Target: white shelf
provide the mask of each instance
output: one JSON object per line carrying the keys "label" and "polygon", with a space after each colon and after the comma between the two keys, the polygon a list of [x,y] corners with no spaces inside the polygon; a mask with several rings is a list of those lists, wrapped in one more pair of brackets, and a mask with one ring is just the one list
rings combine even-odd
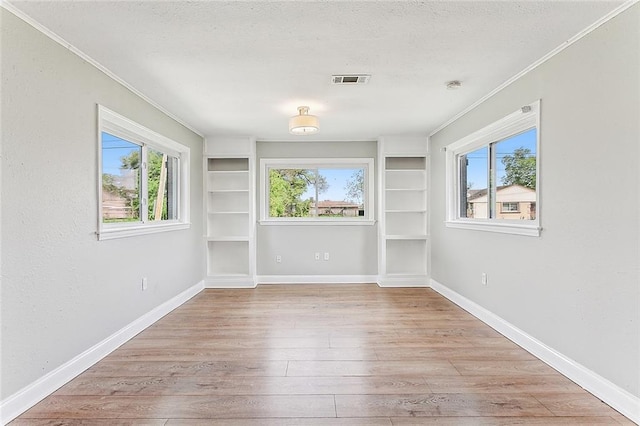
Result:
{"label": "white shelf", "polygon": [[247,193],[250,191],[247,189],[209,189],[208,192],[215,193]]}
{"label": "white shelf", "polygon": [[407,213],[420,213],[418,214],[426,213],[426,209],[416,209],[412,210],[408,209],[404,209],[402,210],[385,210],[385,213],[388,214],[393,214],[400,213],[398,214]]}
{"label": "white shelf", "polygon": [[212,140],[205,150],[210,156],[204,159],[205,177],[205,202],[207,270],[207,281],[218,286],[224,286],[231,282],[242,281],[252,282],[254,273],[253,261],[254,239],[254,221],[252,217],[253,194],[253,155],[250,151],[245,155],[223,152],[227,147],[226,141]]}
{"label": "white shelf", "polygon": [[[382,212],[382,230],[380,239],[382,282],[388,285],[397,285],[424,284],[427,280],[428,231],[427,226],[427,161],[426,148],[423,153],[413,152],[404,155],[396,151],[403,147],[406,141],[394,141],[389,145],[396,148],[389,152],[388,142],[385,138],[379,152],[379,158],[384,167],[384,172],[381,177],[384,198],[381,206]],[[414,148],[421,146],[420,140],[412,141]]]}
{"label": "white shelf", "polygon": [[385,239],[390,240],[425,240],[429,237],[425,234],[420,234],[418,235],[386,235]]}
{"label": "white shelf", "polygon": [[250,213],[247,211],[211,211],[206,214],[210,215],[247,215]]}
{"label": "white shelf", "polygon": [[403,168],[390,169],[388,168],[384,171],[388,174],[393,173],[403,174],[401,173],[419,173],[424,174],[427,172],[423,169],[419,168],[407,168],[401,169]]}
{"label": "white shelf", "polygon": [[209,236],[205,238],[207,241],[226,242],[247,242],[249,241],[249,237],[237,236]]}

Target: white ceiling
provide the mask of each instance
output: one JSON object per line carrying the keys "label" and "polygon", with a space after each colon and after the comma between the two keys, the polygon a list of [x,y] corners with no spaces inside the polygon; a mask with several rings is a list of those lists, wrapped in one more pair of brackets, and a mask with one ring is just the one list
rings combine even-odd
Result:
{"label": "white ceiling", "polygon": [[[204,135],[250,135],[262,140],[316,139],[321,140],[366,140],[387,134],[420,133],[425,135],[620,5],[622,1],[289,1],[28,1],[11,1],[12,5],[61,37]],[[313,136],[289,136],[286,124],[299,105],[308,105],[320,121],[320,132]],[[331,74],[371,73],[369,85],[340,86],[330,85]],[[460,90],[446,90],[445,82],[457,79],[464,83]]]}

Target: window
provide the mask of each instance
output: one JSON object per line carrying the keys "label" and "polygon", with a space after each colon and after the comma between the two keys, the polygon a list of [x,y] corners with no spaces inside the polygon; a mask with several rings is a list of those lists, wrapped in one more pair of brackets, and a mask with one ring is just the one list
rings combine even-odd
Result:
{"label": "window", "polygon": [[519,208],[519,203],[517,202],[502,202],[501,205],[501,212],[506,213],[516,213],[520,211]]}
{"label": "window", "polygon": [[372,224],[374,219],[373,210],[373,159],[261,159],[261,223],[270,223],[285,224],[289,223],[360,224]]}
{"label": "window", "polygon": [[446,147],[447,157],[447,226],[536,236],[540,234],[539,217],[539,186],[539,100],[482,129]]}
{"label": "window", "polygon": [[99,183],[99,240],[179,229],[189,228],[188,180],[189,176],[189,148],[158,134],[99,105],[99,156],[100,160]]}

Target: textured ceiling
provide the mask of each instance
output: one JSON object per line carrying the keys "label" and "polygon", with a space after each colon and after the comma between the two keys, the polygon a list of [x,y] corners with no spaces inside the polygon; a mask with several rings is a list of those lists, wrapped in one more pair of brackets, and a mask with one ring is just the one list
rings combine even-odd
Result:
{"label": "textured ceiling", "polygon": [[[296,106],[307,104],[320,119],[320,133],[304,139],[330,140],[373,139],[385,134],[420,133],[425,135],[620,5],[623,1],[547,1],[315,1],[261,2],[235,1],[10,1],[13,6],[48,28],[204,135],[248,135],[267,140],[300,139],[287,133],[288,118],[296,113]],[[373,75],[368,85],[340,86],[330,85],[331,74],[367,73]],[[456,78],[464,83],[459,90],[446,90],[445,83]]]}

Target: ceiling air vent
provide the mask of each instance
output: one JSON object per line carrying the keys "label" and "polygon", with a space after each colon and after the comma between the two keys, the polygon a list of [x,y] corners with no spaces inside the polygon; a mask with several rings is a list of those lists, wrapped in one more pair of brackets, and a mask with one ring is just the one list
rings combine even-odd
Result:
{"label": "ceiling air vent", "polygon": [[342,85],[365,84],[369,82],[371,75],[362,74],[358,75],[332,75],[331,80],[332,84]]}

